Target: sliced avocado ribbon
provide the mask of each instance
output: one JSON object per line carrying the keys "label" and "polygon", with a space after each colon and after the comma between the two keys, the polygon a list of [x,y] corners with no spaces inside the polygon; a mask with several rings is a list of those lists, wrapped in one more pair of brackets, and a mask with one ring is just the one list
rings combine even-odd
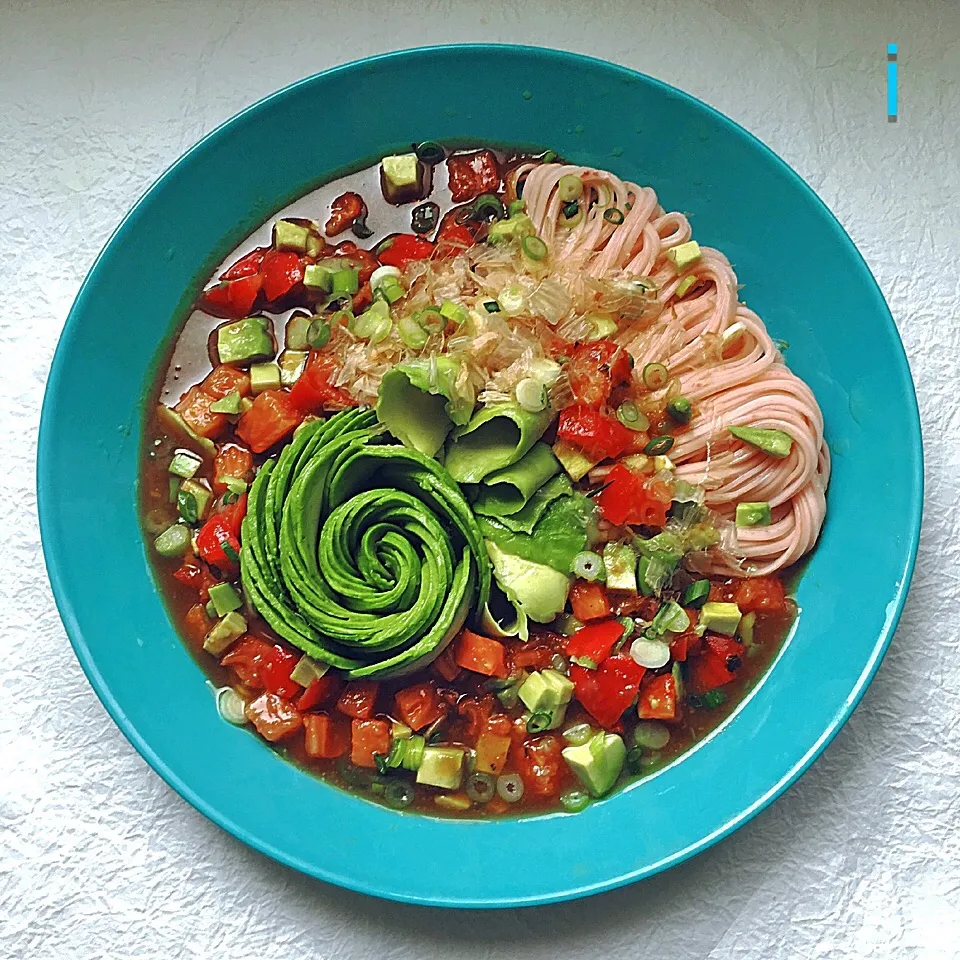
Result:
{"label": "sliced avocado ribbon", "polygon": [[467,423],[454,431],[448,443],[445,464],[450,475],[459,483],[478,483],[493,472],[516,464],[543,435],[555,415],[551,408],[536,413],[525,410],[516,402],[503,402],[483,407]]}
{"label": "sliced avocado ribbon", "polygon": [[515,515],[523,509],[534,494],[561,469],[559,462],[548,445],[538,441],[518,462],[488,474],[484,479],[473,502],[473,509],[476,514],[499,517]]}
{"label": "sliced avocado ribbon", "polygon": [[470,610],[485,605],[490,589],[490,565],[478,525],[457,486],[436,462],[410,448],[386,444],[373,412],[354,409],[303,426],[277,459],[265,462],[252,485],[241,533],[241,576],[245,592],[257,611],[279,635],[315,658],[347,672],[350,678],[399,676],[424,666],[441,653],[461,628]]}

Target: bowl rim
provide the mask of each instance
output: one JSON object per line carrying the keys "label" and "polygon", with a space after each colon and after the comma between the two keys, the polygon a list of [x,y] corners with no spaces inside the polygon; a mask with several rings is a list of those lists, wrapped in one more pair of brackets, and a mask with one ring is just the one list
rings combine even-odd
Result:
{"label": "bowl rim", "polygon": [[[119,729],[151,768],[175,791],[204,816],[251,847],[281,863],[319,879],[371,896],[421,905],[464,908],[501,908],[562,902],[614,889],[674,867],[715,844],[753,818],[792,785],[824,750],[851,715],[877,671],[898,624],[914,573],[920,537],[924,494],[924,467],[921,423],[915,387],[900,334],[873,273],[841,223],[807,182],[758,137],[699,98],[645,73],[599,58],[554,48],[517,44],[483,43],[449,43],[408,48],[377,54],[320,71],[276,90],[223,121],[169,165],[136,201],[104,244],[83,281],[62,328],[45,386],[37,448],[37,505],[42,548],[53,596],[71,645],[90,684]],[[895,365],[910,405],[909,470],[909,503],[905,504],[908,536],[895,594],[887,605],[885,619],[869,657],[854,686],[826,728],[799,760],[763,794],[712,832],[655,863],[603,880],[524,898],[451,898],[440,895],[421,896],[336,874],[317,863],[301,860],[232,821],[173,772],[128,718],[100,672],[83,635],[61,573],[66,562],[52,524],[56,487],[51,481],[51,442],[61,370],[76,342],[80,317],[85,311],[101,265],[113,244],[134,228],[147,198],[184,165],[200,162],[230,128],[251,119],[303,87],[325,78],[399,60],[440,53],[480,54],[507,51],[516,55],[555,61],[558,68],[577,66],[616,72],[624,78],[645,83],[663,95],[677,97],[705,113],[715,123],[747,141],[832,222],[840,238],[855,255],[884,307],[882,320],[891,339]]]}

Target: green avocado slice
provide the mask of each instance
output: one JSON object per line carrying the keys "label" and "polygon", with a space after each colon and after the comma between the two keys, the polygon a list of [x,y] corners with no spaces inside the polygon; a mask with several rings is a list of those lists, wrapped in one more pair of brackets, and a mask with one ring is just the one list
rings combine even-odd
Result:
{"label": "green avocado slice", "polygon": [[450,476],[459,483],[478,483],[491,473],[516,463],[529,451],[545,432],[555,413],[550,409],[535,413],[524,410],[517,403],[505,402],[484,407],[472,417],[467,424],[456,429],[448,442],[445,464]]}
{"label": "green avocado slice", "polygon": [[387,442],[373,412],[355,409],[303,425],[278,458],[265,461],[251,487],[241,533],[241,577],[247,598],[276,632],[315,659],[344,670],[349,678],[400,676],[425,665],[438,656],[459,631],[471,610],[486,605],[490,587],[490,564],[478,527],[461,491],[439,464],[414,450]]}
{"label": "green avocado slice", "polygon": [[489,557],[493,565],[494,575],[503,592],[519,611],[534,621],[544,623],[552,621],[565,607],[570,581],[569,577],[552,568],[505,552],[495,543],[488,540],[486,546]]}
{"label": "green avocado slice", "polygon": [[548,444],[538,442],[516,463],[488,474],[484,479],[473,504],[474,513],[501,518],[518,513],[527,503],[535,492],[561,470],[560,465]]}
{"label": "green avocado slice", "polygon": [[436,455],[454,426],[467,424],[473,411],[473,402],[460,397],[456,386],[461,364],[447,357],[438,357],[431,360],[413,360],[399,365],[385,374],[381,381],[376,409],[378,418],[401,443],[431,457]]}

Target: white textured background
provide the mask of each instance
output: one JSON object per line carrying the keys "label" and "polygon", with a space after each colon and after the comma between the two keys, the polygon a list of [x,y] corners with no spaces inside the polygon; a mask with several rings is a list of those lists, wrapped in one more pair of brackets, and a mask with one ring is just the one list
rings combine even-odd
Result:
{"label": "white textured background", "polygon": [[[352,0],[179,0],[0,2],[0,614],[0,958],[11,958],[313,958],[355,960],[546,958],[865,958],[960,957],[960,665],[958,661],[960,392],[957,256],[960,249],[960,6],[952,0],[658,0],[432,2]],[[48,591],[35,516],[34,453],[43,386],[57,337],[82,278],[121,216],[157,175],[198,138],[235,112],[283,84],[336,63],[401,46],[481,39],[566,47],[636,67],[691,91],[755,132],[804,176],[833,209],[865,255],[893,309],[917,380],[926,442],[927,503],[920,560],[903,621],[881,671],[848,726],[798,785],[734,837],[665,876],[581,903],[495,914],[438,911],[379,902],[310,881],[248,850],[189,808],[149,770],[106,716],[72,655]],[[900,43],[901,122],[885,121],[885,47]]]}

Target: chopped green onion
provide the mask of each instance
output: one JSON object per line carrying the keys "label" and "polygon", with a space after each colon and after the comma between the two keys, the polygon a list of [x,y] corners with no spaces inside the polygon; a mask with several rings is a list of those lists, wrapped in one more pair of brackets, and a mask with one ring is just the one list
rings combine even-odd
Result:
{"label": "chopped green onion", "polygon": [[484,309],[489,313],[493,313],[500,312],[500,306],[497,301],[493,300],[494,301],[487,301],[483,303]]}
{"label": "chopped green onion", "polygon": [[545,164],[554,162],[558,157],[558,153],[553,150],[548,150],[541,156],[541,162]]}
{"label": "chopped green onion", "polygon": [[502,202],[495,194],[482,194],[473,202],[472,207],[473,217],[478,220],[493,219],[499,220],[504,219],[506,215],[506,211]]}
{"label": "chopped green onion", "polygon": [[354,320],[352,331],[357,337],[376,343],[384,339],[389,333],[392,327],[392,322],[390,318],[389,306],[382,301],[376,301],[366,311]]}
{"label": "chopped green onion", "polygon": [[649,419],[637,406],[633,401],[624,401],[617,409],[617,417],[620,422],[629,429],[636,431],[644,431],[648,429],[650,425]]}
{"label": "chopped green onion", "polygon": [[414,233],[421,234],[426,234],[431,232],[436,227],[440,214],[440,208],[435,202],[426,202],[414,208],[411,217],[411,228]]}
{"label": "chopped green onion", "polygon": [[189,528],[182,523],[175,523],[162,532],[154,541],[154,547],[160,555],[167,557],[180,557],[186,552],[190,545],[191,535]]}
{"label": "chopped green onion", "polygon": [[354,294],[358,292],[359,286],[358,278],[359,274],[358,270],[354,269],[341,269],[333,273],[331,280],[331,292],[334,297],[344,294]]}
{"label": "chopped green onion", "polygon": [[181,518],[188,524],[196,523],[199,517],[199,511],[196,496],[192,493],[181,488],[178,493],[177,502],[178,512]]}
{"label": "chopped green onion", "polygon": [[762,526],[769,525],[772,521],[771,510],[768,502],[742,502],[736,506],[736,527],[743,527]]}
{"label": "chopped green onion", "polygon": [[183,450],[178,450],[172,458],[168,468],[169,473],[184,479],[190,479],[197,473],[202,463],[201,458],[191,452]]}
{"label": "chopped green onion", "polygon": [[594,670],[598,669],[599,665],[593,658],[582,656],[575,656],[571,658],[571,662],[576,665],[590,670]]}
{"label": "chopped green onion", "polygon": [[557,185],[558,195],[562,203],[568,203],[576,201],[583,195],[583,184],[579,176],[568,174],[560,178]]}
{"label": "chopped green onion", "polygon": [[665,454],[671,449],[674,444],[674,438],[667,435],[660,435],[650,440],[644,447],[644,451],[647,455],[654,456]]}
{"label": "chopped green onion", "polygon": [[676,422],[682,424],[688,424],[692,415],[692,406],[690,402],[686,397],[681,396],[670,400],[666,406],[667,415]]}
{"label": "chopped green onion", "polygon": [[562,636],[571,636],[584,625],[580,621],[571,614],[560,614],[553,622],[553,629]]}
{"label": "chopped green onion", "polygon": [[442,332],[446,325],[446,318],[443,317],[441,309],[434,306],[428,306],[418,313],[417,319],[420,324],[428,334],[434,334]]}
{"label": "chopped green onion", "polygon": [[616,644],[614,649],[618,649],[623,646],[624,642],[633,634],[636,628],[634,620],[626,616],[616,618],[623,628],[623,633],[620,639]]}
{"label": "chopped green onion", "polygon": [[239,555],[233,546],[228,542],[221,542],[221,548],[223,552],[232,563],[239,565],[240,559]]}
{"label": "chopped green onion", "polygon": [[615,225],[623,224],[625,218],[622,211],[615,207],[610,207],[604,211],[604,219],[609,222]]}
{"label": "chopped green onion", "polygon": [[309,346],[315,349],[321,349],[326,346],[330,339],[331,333],[330,325],[322,318],[317,315],[311,322],[307,332],[307,342]]}
{"label": "chopped green onion", "polygon": [[416,796],[415,788],[403,779],[396,779],[385,785],[383,794],[384,800],[390,807],[397,809],[405,809],[412,805]]}
{"label": "chopped green onion", "polygon": [[698,609],[705,603],[709,596],[711,584],[709,579],[700,579],[688,586],[683,596],[683,605],[689,607]]}
{"label": "chopped green onion", "polygon": [[507,206],[508,217],[513,217],[525,211],[526,205],[525,201],[521,199],[517,199],[509,202]]}
{"label": "chopped green onion", "polygon": [[591,799],[589,794],[585,791],[577,789],[571,789],[561,794],[560,799],[561,804],[567,811],[572,813],[579,812],[586,808],[589,804]]}
{"label": "chopped green onion", "polygon": [[641,635],[631,643],[629,653],[631,658],[638,664],[647,669],[658,669],[664,666],[670,660],[670,649],[668,644],[660,640],[652,639]]}
{"label": "chopped green onion", "polygon": [[450,300],[445,300],[440,310],[442,316],[458,325],[462,325],[469,318],[465,308]]}
{"label": "chopped green onion", "polygon": [[583,219],[583,209],[579,202],[576,201],[565,204],[562,208],[562,213],[563,217],[562,224],[571,229],[579,224]]}
{"label": "chopped green onion", "polygon": [[413,735],[405,741],[405,747],[402,762],[403,769],[413,772],[418,770],[423,760],[424,752],[426,745],[426,741],[424,737],[420,735]]}
{"label": "chopped green onion", "polygon": [[372,236],[374,232],[367,224],[367,214],[366,212],[352,221],[350,229],[354,236],[360,239],[367,239]]}
{"label": "chopped green onion", "polygon": [[430,165],[434,165],[441,162],[445,157],[445,151],[441,145],[432,141],[425,141],[416,146],[415,151],[417,158],[424,163]]}
{"label": "chopped green onion", "polygon": [[635,746],[655,750],[660,750],[667,746],[670,740],[670,730],[665,724],[654,721],[640,721],[635,728],[633,736]]}
{"label": "chopped green onion", "polygon": [[676,601],[670,600],[661,607],[645,631],[645,635],[655,637],[659,636],[665,632],[680,633],[689,628],[690,624],[689,616]]}
{"label": "chopped green onion", "polygon": [[567,728],[563,733],[563,738],[570,744],[575,746],[584,744],[590,740],[594,735],[594,731],[591,725],[587,723],[580,723]]}
{"label": "chopped green onion", "polygon": [[605,569],[602,556],[592,551],[581,551],[573,560],[573,572],[576,577],[592,582],[604,577]]}
{"label": "chopped green onion", "polygon": [[502,289],[497,298],[503,312],[510,316],[514,316],[523,312],[526,298],[523,288],[518,284],[510,284]]}
{"label": "chopped green onion", "polygon": [[546,244],[543,240],[536,236],[530,235],[523,238],[520,244],[525,255],[532,260],[536,261],[540,261],[546,258],[549,252]]}
{"label": "chopped green onion", "polygon": [[788,341],[782,339],[778,339],[774,338],[773,342],[778,351],[782,353],[788,349],[790,345]]}
{"label": "chopped green onion", "polygon": [[248,722],[245,713],[246,703],[232,687],[226,686],[215,691],[215,702],[218,713],[223,720],[236,726],[242,726]]}
{"label": "chopped green onion", "polygon": [[390,750],[384,759],[386,769],[395,769],[401,767],[405,755],[407,742],[409,738],[399,738],[394,736]]}
{"label": "chopped green onion", "polygon": [[548,400],[546,387],[540,381],[529,377],[521,380],[517,385],[515,393],[518,403],[525,411],[534,413],[542,411],[546,408]]}
{"label": "chopped green onion", "polygon": [[538,733],[548,730],[552,722],[552,715],[548,712],[538,712],[531,715],[528,719],[526,725],[526,729],[528,733]]}
{"label": "chopped green onion", "polygon": [[667,383],[669,379],[669,373],[667,368],[663,363],[655,362],[650,362],[644,366],[641,374],[644,385],[651,390],[658,390],[663,388]]}
{"label": "chopped green onion", "polygon": [[522,799],[524,792],[524,786],[523,781],[519,774],[513,773],[499,776],[497,780],[496,787],[498,795],[505,801],[509,803],[514,803]]}
{"label": "chopped green onion", "polygon": [[476,771],[467,778],[464,789],[468,797],[475,803],[488,803],[496,794],[496,778],[484,772]]}
{"label": "chopped green onion", "polygon": [[177,501],[179,490],[182,482],[175,476],[170,476],[169,480],[168,495],[168,499],[170,503],[176,503]]}
{"label": "chopped green onion", "polygon": [[426,344],[429,336],[413,316],[403,316],[399,321],[397,325],[400,338],[404,345],[414,350],[421,350]]}
{"label": "chopped green onion", "polygon": [[634,747],[627,751],[625,761],[625,765],[629,774],[638,774],[643,770],[644,764],[644,755],[642,750],[638,747]]}
{"label": "chopped green onion", "polygon": [[354,315],[350,309],[340,309],[331,314],[329,320],[331,326],[344,326],[351,330],[355,320]]}
{"label": "chopped green onion", "polygon": [[[715,689],[702,694],[699,698],[700,703],[694,705],[703,707],[709,709],[714,709],[724,704],[727,698],[725,693],[721,690]],[[688,696],[688,701],[691,699]]]}

